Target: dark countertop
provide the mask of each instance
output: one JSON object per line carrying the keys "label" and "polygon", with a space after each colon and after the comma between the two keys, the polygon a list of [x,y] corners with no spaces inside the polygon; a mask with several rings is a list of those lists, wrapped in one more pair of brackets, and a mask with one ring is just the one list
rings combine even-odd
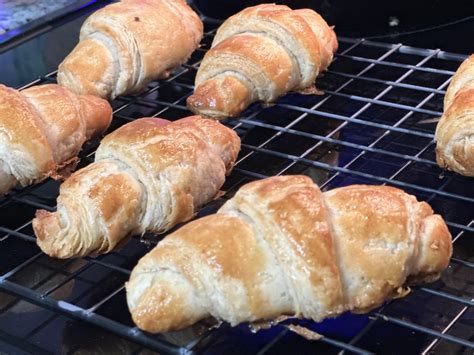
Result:
{"label": "dark countertop", "polygon": [[[385,41],[429,48],[439,48],[446,51],[465,53],[474,52],[474,46],[471,41],[465,39],[474,37],[474,0],[458,0],[454,2],[447,0],[408,0],[388,1],[366,0],[353,1],[347,0],[299,0],[287,1],[275,0],[279,4],[287,4],[295,8],[310,7],[316,10],[331,24],[336,26],[336,32],[340,35],[347,37],[360,38],[378,37],[383,36]],[[196,6],[209,16],[223,18],[245,7],[264,2],[256,0],[229,0],[225,2],[221,2],[206,0],[195,0]],[[430,31],[401,36],[396,34],[439,26],[459,21],[460,23]]]}
{"label": "dark countertop", "polygon": [[[321,12],[330,24],[335,24],[338,36],[371,38],[375,40],[427,48],[439,48],[446,51],[467,54],[474,52],[472,41],[474,34],[474,5],[472,0],[459,0],[454,7],[448,0],[427,1],[423,0],[411,1],[400,1],[390,5],[376,1],[368,0],[359,1],[355,6],[354,2],[325,0],[319,1],[293,0],[292,7],[310,6]],[[47,24],[47,27],[40,28],[0,47],[0,64],[2,71],[0,82],[10,86],[19,87],[40,76],[55,70],[58,65],[77,43],[80,26],[86,17],[93,11],[108,1],[94,2],[79,11]],[[223,17],[247,5],[252,5],[261,1],[243,1],[229,0],[224,3],[210,0],[196,0],[195,4],[205,15]],[[391,27],[388,22],[396,23],[398,20],[398,26]]]}

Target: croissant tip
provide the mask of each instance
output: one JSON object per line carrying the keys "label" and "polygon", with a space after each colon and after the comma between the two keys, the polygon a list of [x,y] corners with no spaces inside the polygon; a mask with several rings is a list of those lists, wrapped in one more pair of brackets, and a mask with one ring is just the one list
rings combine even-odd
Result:
{"label": "croissant tip", "polygon": [[55,248],[54,244],[59,228],[59,221],[56,216],[56,213],[52,213],[48,211],[44,210],[38,210],[35,215],[35,217],[32,222],[33,229],[35,234],[37,238],[36,241],[38,246],[43,252],[49,256],[54,258],[65,259],[72,257],[69,249],[66,250]]}
{"label": "croissant tip", "polygon": [[37,210],[35,214],[35,217],[32,222],[33,229],[37,238],[37,239],[42,241],[46,239],[47,234],[44,227],[44,226],[46,222],[47,224],[46,219],[50,218],[51,212],[44,210]]}

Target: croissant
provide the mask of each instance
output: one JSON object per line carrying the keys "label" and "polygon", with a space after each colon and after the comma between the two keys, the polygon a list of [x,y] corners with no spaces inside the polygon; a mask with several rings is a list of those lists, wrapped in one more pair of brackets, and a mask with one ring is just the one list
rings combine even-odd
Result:
{"label": "croissant", "polygon": [[237,116],[252,103],[258,101],[269,103],[276,101],[279,97],[290,91],[307,91],[312,87],[317,75],[328,67],[338,46],[336,35],[320,15],[311,9],[292,10],[285,5],[263,4],[248,8],[229,18],[218,30],[210,49],[206,54],[197,73],[195,81],[195,92],[187,100],[188,108],[193,112],[215,119]]}
{"label": "croissant", "polygon": [[446,93],[444,101],[444,112],[437,126],[435,135],[436,143],[436,154],[437,162],[440,167],[449,169],[466,176],[474,176],[474,55],[470,55],[461,65],[453,77]]}
{"label": "croissant", "polygon": [[137,326],[149,332],[164,332],[184,328],[210,315],[234,325],[244,322],[275,319],[283,314],[320,321],[328,317],[334,317],[346,311],[367,312],[390,298],[403,295],[404,287],[416,281],[434,281],[447,266],[452,252],[451,237],[443,218],[434,214],[429,205],[395,188],[380,186],[353,185],[322,193],[310,178],[302,176],[271,177],[247,184],[215,214],[193,221],[169,235],[139,261],[126,285],[128,307]]}
{"label": "croissant", "polygon": [[73,165],[84,142],[103,133],[109,126],[112,116],[112,109],[106,101],[92,96],[78,96],[66,89],[53,84],[34,86],[21,91],[0,85],[0,195],[7,193],[18,184],[25,186],[43,180],[48,177],[57,175],[59,170],[69,165]]}
{"label": "croissant", "polygon": [[96,153],[94,163],[76,172],[61,185],[58,200],[57,212],[52,213],[40,210],[33,221],[33,226],[39,247],[48,255],[59,258],[67,258],[106,253],[126,242],[130,236],[150,232],[161,233],[193,217],[197,207],[211,200],[218,192],[234,163],[240,148],[240,140],[234,131],[216,122],[193,116],[167,124],[164,120],[148,118],[140,119],[125,125],[104,138]]}
{"label": "croissant", "polygon": [[203,34],[203,25],[196,13],[182,0],[124,0],[100,9],[89,17],[81,28],[79,44],[60,65],[57,77],[60,84],[67,87],[77,93],[94,95],[113,100],[117,96],[141,91],[150,81],[168,77],[171,71],[185,62],[198,46]]}

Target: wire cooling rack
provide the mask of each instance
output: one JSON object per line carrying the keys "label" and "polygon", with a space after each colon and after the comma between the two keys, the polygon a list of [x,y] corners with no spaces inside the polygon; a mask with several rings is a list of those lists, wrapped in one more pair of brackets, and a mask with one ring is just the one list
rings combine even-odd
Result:
{"label": "wire cooling rack", "polygon": [[[52,352],[71,353],[93,349],[111,353],[149,353],[147,349],[165,353],[221,352],[238,353],[284,353],[299,351],[331,353],[445,353],[472,354],[474,347],[474,222],[473,218],[474,198],[473,180],[439,169],[435,162],[433,135],[437,119],[441,115],[443,95],[452,75],[464,56],[439,51],[339,37],[340,48],[331,67],[316,82],[323,95],[288,94],[271,107],[251,106],[239,120],[225,120],[225,124],[235,129],[242,139],[242,150],[235,168],[223,188],[227,193],[201,210],[199,216],[213,212],[242,185],[252,180],[280,174],[307,174],[324,190],[355,183],[386,184],[401,188],[427,202],[446,219],[453,237],[454,254],[449,267],[438,282],[414,288],[408,297],[390,302],[368,315],[347,315],[320,323],[292,320],[254,334],[246,325],[233,328],[205,321],[180,332],[158,335],[147,334],[134,327],[126,306],[124,284],[137,260],[153,247],[161,237],[146,235],[143,239],[135,238],[125,247],[108,255],[64,261],[47,258],[36,246],[31,224],[36,209],[54,210],[59,183],[49,180],[38,185],[16,190],[0,201],[0,349],[39,354]],[[188,64],[181,67],[168,80],[151,83],[143,94],[118,99],[113,102],[114,121],[110,130],[142,116],[158,116],[172,120],[189,115],[184,102],[192,92],[196,71],[215,34],[213,29],[205,34],[204,45],[192,57]],[[309,341],[291,332],[288,324],[300,324],[322,335],[318,341]],[[98,141],[84,146],[80,167],[91,163]],[[26,86],[55,82],[55,73],[50,73]]]}

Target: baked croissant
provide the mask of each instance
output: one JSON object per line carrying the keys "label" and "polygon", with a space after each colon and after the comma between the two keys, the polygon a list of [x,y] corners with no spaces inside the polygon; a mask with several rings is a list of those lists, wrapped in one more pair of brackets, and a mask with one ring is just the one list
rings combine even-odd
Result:
{"label": "baked croissant", "polygon": [[67,166],[73,165],[84,142],[103,133],[109,126],[112,116],[112,109],[106,101],[92,96],[79,96],[60,86],[52,84],[38,86],[34,86],[21,91],[0,85],[0,195],[7,193],[18,184],[25,186],[43,180],[48,177],[58,175],[58,171]]}
{"label": "baked croissant", "polygon": [[474,55],[472,55],[464,61],[454,75],[447,90],[444,101],[444,112],[437,126],[435,137],[437,143],[436,148],[436,154],[438,165],[466,176],[474,176]]}
{"label": "baked croissant", "polygon": [[193,221],[169,235],[138,262],[126,286],[128,306],[134,321],[139,328],[151,332],[165,332],[186,327],[210,315],[234,325],[287,315],[320,321],[328,317],[334,317],[346,311],[367,312],[391,298],[403,295],[404,287],[415,281],[434,281],[447,266],[452,252],[450,232],[440,215],[434,215],[429,205],[395,188],[380,186],[353,185],[322,193],[310,178],[302,176],[271,177],[247,184],[215,214]]}
{"label": "baked croissant", "polygon": [[109,99],[113,99],[120,95],[141,91],[150,81],[167,77],[173,69],[183,64],[198,46],[203,34],[203,25],[196,13],[182,0],[123,0],[117,3],[109,5],[92,14],[81,27],[80,42],[59,67],[58,82],[77,93],[90,94]]}
{"label": "baked croissant", "polygon": [[161,233],[180,223],[188,220],[194,215],[197,207],[209,201],[218,193],[233,165],[240,148],[240,140],[234,131],[216,122],[195,116],[166,124],[164,120],[148,118],[140,119],[125,125],[104,138],[96,153],[94,163],[76,172],[61,185],[58,201],[57,212],[38,211],[33,223],[39,247],[48,255],[59,258],[68,258],[109,252],[117,246],[127,241],[130,236],[150,232]]}
{"label": "baked croissant", "polygon": [[204,57],[196,76],[194,94],[188,98],[187,103],[191,111],[215,119],[237,116],[252,103],[258,101],[269,103],[276,101],[279,97],[290,91],[307,91],[312,88],[317,75],[328,67],[338,46],[336,35],[319,14],[309,9],[292,10],[285,5],[264,4],[248,8],[226,20],[217,32],[211,48]]}

